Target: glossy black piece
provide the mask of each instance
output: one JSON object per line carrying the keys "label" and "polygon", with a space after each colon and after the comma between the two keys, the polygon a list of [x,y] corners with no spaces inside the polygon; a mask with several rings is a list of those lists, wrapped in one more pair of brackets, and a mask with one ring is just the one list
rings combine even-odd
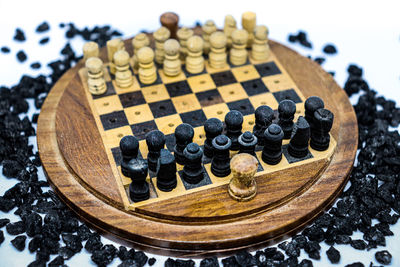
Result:
{"label": "glossy black piece", "polygon": [[130,160],[137,157],[139,148],[139,143],[136,137],[135,137],[131,135],[127,135],[129,136],[124,136],[120,141],[120,148],[122,156],[121,169],[122,173],[126,176],[127,176],[126,172]]}
{"label": "glossy black piece", "polygon": [[127,175],[132,181],[129,187],[129,196],[133,202],[137,202],[149,199],[150,195],[149,185],[146,179],[148,172],[148,165],[146,160],[136,158],[129,161],[129,167],[127,170]]}
{"label": "glossy black piece", "polygon": [[284,133],[284,139],[290,139],[293,130],[294,124],[293,119],[294,121],[294,116],[296,112],[296,104],[291,100],[284,100],[279,103],[278,109],[279,117],[278,124],[282,129]]}
{"label": "glossy black piece", "polygon": [[196,184],[200,182],[204,177],[204,170],[202,164],[202,160],[203,152],[199,145],[195,143],[190,143],[185,148],[183,153],[185,157],[185,161],[186,163],[183,169],[182,178],[188,183],[192,184]]}
{"label": "glossy black piece", "polygon": [[328,149],[330,141],[330,137],[329,133],[331,129],[333,124],[334,116],[332,112],[326,109],[322,108],[315,111],[314,114],[313,128],[311,128],[311,137],[310,146],[314,149],[319,151],[323,151]]}
{"label": "glossy black piece", "polygon": [[159,167],[157,175],[157,186],[159,190],[167,192],[171,191],[176,187],[177,183],[177,176],[176,174],[177,170],[174,155],[166,149],[162,149],[160,153],[159,163]]}
{"label": "glossy black piece", "polygon": [[253,155],[255,155],[255,148],[257,144],[258,140],[256,136],[251,133],[250,131],[247,131],[240,135],[238,139],[239,147],[239,153],[247,153]]}
{"label": "glossy black piece", "polygon": [[212,140],[212,144],[214,149],[214,155],[212,159],[211,166],[211,171],[215,176],[219,177],[223,177],[227,176],[231,173],[230,164],[230,155],[229,150],[231,146],[231,140],[225,135],[219,135]]}
{"label": "glossy black piece", "polygon": [[258,145],[264,146],[264,133],[265,131],[269,126],[272,122],[274,118],[274,112],[269,106],[263,105],[257,108],[255,112],[255,125],[253,128],[253,134],[257,137],[258,141]]}
{"label": "glossy black piece", "polygon": [[265,141],[264,139],[265,143],[262,153],[262,160],[266,163],[271,165],[275,165],[279,163],[281,161],[282,157],[282,142],[284,135],[284,133],[280,126],[276,124],[271,124],[264,133]]}
{"label": "glossy black piece", "polygon": [[205,133],[206,135],[206,139],[204,143],[204,155],[209,158],[212,158],[214,153],[214,149],[212,144],[212,140],[217,136],[221,134],[223,130],[223,124],[219,119],[215,118],[210,118],[205,122],[204,127]]}
{"label": "glossy black piece", "polygon": [[163,147],[164,149],[164,147],[166,140],[164,135],[161,131],[157,130],[153,130],[146,135],[146,143],[148,147],[148,155],[147,157],[149,170],[156,172],[157,170],[158,160],[160,156],[160,152]]}
{"label": "glossy black piece", "polygon": [[306,119],[302,116],[300,116],[294,128],[291,139],[289,144],[288,151],[290,155],[296,158],[301,158],[306,157],[309,151],[308,150],[308,144],[310,137],[310,126]]}
{"label": "glossy black piece", "polygon": [[238,137],[242,134],[241,129],[242,131],[243,117],[242,113],[236,110],[231,110],[233,111],[228,112],[225,117],[226,130],[226,134],[231,140],[232,144],[230,150],[236,151],[240,149],[239,148]]}
{"label": "glossy black piece", "polygon": [[184,165],[185,163],[185,158],[183,154],[185,152],[183,152],[187,145],[192,142],[194,136],[194,132],[193,127],[189,124],[183,123],[176,127],[175,132],[176,145],[175,145],[174,149],[174,153],[175,159],[178,164]]}

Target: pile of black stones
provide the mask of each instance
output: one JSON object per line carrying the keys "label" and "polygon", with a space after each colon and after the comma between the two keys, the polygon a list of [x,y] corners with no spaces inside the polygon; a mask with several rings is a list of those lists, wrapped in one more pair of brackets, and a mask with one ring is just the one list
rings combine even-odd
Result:
{"label": "pile of black stones", "polygon": [[[312,261],[305,259],[299,262],[298,258],[302,250],[312,259],[320,259],[322,253],[320,243],[324,242],[331,246],[325,253],[332,264],[339,263],[341,255],[334,245],[347,244],[358,250],[366,250],[386,246],[386,236],[394,235],[390,228],[399,220],[400,206],[400,185],[399,181],[400,161],[400,137],[398,131],[389,129],[400,124],[400,110],[394,101],[386,99],[370,88],[363,78],[363,69],[355,65],[350,65],[347,70],[349,76],[343,88],[349,96],[358,94],[358,102],[354,107],[357,115],[359,131],[359,153],[353,170],[350,177],[350,184],[331,209],[319,217],[300,233],[274,247],[270,247],[251,253],[242,251],[233,256],[222,259],[222,266],[313,266]],[[29,144],[28,138],[35,135],[35,130],[32,125],[37,123],[38,113],[29,118],[23,115],[29,110],[28,99],[33,99],[36,108],[40,109],[49,91],[58,79],[81,58],[67,43],[61,52],[62,58],[48,64],[52,71],[49,76],[40,75],[36,77],[23,75],[18,84],[10,88],[0,86],[0,159],[3,175],[8,178],[17,179],[17,183],[0,196],[0,210],[5,213],[13,212],[21,220],[12,222],[7,218],[0,218],[0,245],[5,241],[3,230],[16,238],[9,240],[17,250],[22,251],[26,248],[32,253],[36,253],[36,260],[27,266],[66,266],[67,260],[84,249],[91,254],[91,259],[97,266],[107,266],[116,258],[120,258],[122,267],[152,265],[157,261],[140,251],[122,246],[118,248],[110,244],[103,244],[101,236],[82,222],[66,207],[49,187],[48,182],[38,179],[38,169],[41,165],[38,153],[33,153],[33,146]],[[108,26],[78,29],[73,23],[58,25],[65,30],[67,40],[78,37],[96,42],[103,47],[107,40],[122,34]],[[313,47],[303,30],[296,35],[291,33],[288,40],[308,47]],[[165,262],[164,266],[195,266],[195,261],[168,258]],[[381,264],[386,265],[391,263],[392,255],[386,250],[375,252],[375,259]],[[216,257],[201,259],[200,266],[220,266]],[[25,35],[21,29],[17,29],[14,39],[19,42],[25,41]],[[51,27],[45,22],[37,27],[36,33],[46,32]],[[336,48],[330,43],[325,54],[336,53]],[[352,234],[357,231],[363,233],[362,239],[352,239]],[[364,266],[360,261],[345,265],[355,267]],[[10,53],[10,49],[4,46],[0,49],[4,53]],[[20,61],[21,55],[26,55],[22,50],[15,54]],[[46,44],[50,39],[46,37],[39,44]]]}

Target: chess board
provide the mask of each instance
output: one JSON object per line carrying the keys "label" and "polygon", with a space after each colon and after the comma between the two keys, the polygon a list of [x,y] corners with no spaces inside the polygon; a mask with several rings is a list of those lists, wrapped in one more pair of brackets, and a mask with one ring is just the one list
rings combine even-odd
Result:
{"label": "chess board", "polygon": [[[142,248],[170,255],[190,256],[233,251],[245,247],[253,247],[298,229],[330,205],[343,188],[353,164],[358,141],[356,118],[352,107],[343,91],[330,76],[315,63],[276,42],[270,41],[271,56],[263,62],[249,61],[243,66],[228,65],[223,69],[213,69],[207,63],[204,72],[196,75],[187,73],[183,65],[181,74],[176,77],[167,77],[159,67],[157,81],[150,85],[141,84],[135,72],[133,85],[128,88],[118,88],[106,62],[104,69],[107,91],[103,96],[92,96],[87,87],[87,73],[82,62],[66,73],[51,91],[42,109],[38,127],[38,145],[45,172],[51,184],[59,195],[80,217],[99,229]],[[329,149],[322,152],[311,149],[305,158],[295,159],[287,153],[288,140],[283,141],[283,160],[277,165],[268,165],[261,160],[261,148],[257,146],[256,153],[259,164],[256,179],[258,189],[256,197],[248,202],[238,202],[230,198],[226,188],[232,176],[219,178],[210,172],[210,159],[204,158],[205,177],[199,184],[188,184],[181,178],[182,166],[177,165],[177,187],[170,192],[159,191],[156,185],[156,174],[150,172],[147,179],[150,185],[151,199],[135,203],[130,200],[128,188],[130,180],[120,172],[121,154],[118,141],[125,135],[135,135],[139,140],[140,157],[147,158],[146,133],[157,128],[166,135],[166,148],[172,152],[175,143],[174,134],[175,128],[182,123],[189,123],[195,128],[194,142],[203,145],[205,138],[203,123],[213,117],[223,120],[229,110],[238,110],[244,114],[243,131],[252,131],[254,124],[254,110],[261,105],[269,105],[275,112],[281,99],[292,99],[296,104],[297,110],[295,120],[304,113],[304,102],[306,98],[315,94],[325,100],[325,106],[335,114]],[[102,61],[107,62],[106,50],[102,49],[101,55]],[[130,40],[125,40],[127,51],[131,51]]]}

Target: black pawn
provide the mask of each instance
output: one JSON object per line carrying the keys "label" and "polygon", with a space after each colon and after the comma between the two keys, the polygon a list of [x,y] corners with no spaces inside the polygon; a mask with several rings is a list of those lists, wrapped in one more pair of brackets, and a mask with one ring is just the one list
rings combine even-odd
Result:
{"label": "black pawn", "polygon": [[293,129],[294,123],[293,121],[296,110],[296,104],[291,100],[284,100],[282,101],[281,101],[278,108],[279,118],[278,124],[282,129],[284,133],[284,139],[290,139]]}
{"label": "black pawn", "polygon": [[173,156],[167,149],[162,149],[160,154],[159,163],[159,167],[157,177],[157,186],[159,190],[167,192],[171,191],[176,187],[177,183],[176,171],[177,171],[174,154]]}
{"label": "black pawn", "polygon": [[257,144],[258,140],[256,136],[253,135],[250,131],[246,131],[241,135],[239,136],[238,141],[240,147],[239,152],[240,153],[247,153],[253,155],[255,155],[255,148]]}
{"label": "black pawn", "polygon": [[195,143],[190,143],[184,150],[185,161],[186,163],[183,169],[182,176],[183,179],[188,183],[192,184],[196,184],[200,182],[204,177],[204,170],[202,164],[202,160],[203,152],[199,145]]}
{"label": "black pawn", "polygon": [[275,165],[279,163],[281,161],[282,157],[282,142],[284,135],[284,133],[280,126],[276,124],[271,124],[267,129],[264,134],[265,140],[265,145],[262,152],[262,160],[266,163],[271,165]]}
{"label": "black pawn", "polygon": [[311,135],[310,146],[314,149],[319,151],[323,151],[328,149],[330,141],[330,137],[329,133],[331,129],[333,124],[334,116],[332,112],[326,109],[321,109],[315,110],[314,115],[314,120],[313,122],[314,128],[311,128]]}
{"label": "black pawn", "polygon": [[211,166],[211,171],[215,176],[219,177],[223,177],[227,176],[231,173],[230,164],[230,155],[229,150],[231,146],[231,140],[225,135],[219,135],[213,139],[212,144],[214,148],[214,155],[212,159]]}
{"label": "black pawn", "polygon": [[185,148],[188,144],[192,142],[194,135],[194,131],[192,126],[186,123],[183,123],[176,127],[175,132],[176,144],[174,148],[174,153],[175,159],[178,164],[183,165],[185,164],[185,158],[183,154],[183,152]]}
{"label": "black pawn", "polygon": [[230,150],[237,151],[240,147],[239,148],[238,138],[242,133],[243,116],[241,112],[235,110],[231,110],[233,111],[228,112],[225,117],[225,121],[227,133],[226,134],[231,140],[232,144]]}
{"label": "black pawn", "polygon": [[129,136],[125,136],[120,140],[120,144],[119,144],[122,156],[121,169],[122,173],[127,177],[127,173],[126,169],[128,168],[128,164],[130,160],[137,157],[139,148],[139,143],[136,137],[135,137],[131,135],[127,135]]}
{"label": "black pawn", "polygon": [[148,155],[147,157],[149,170],[155,172],[157,171],[158,160],[160,156],[160,152],[161,150],[164,146],[166,141],[164,135],[161,131],[157,130],[153,130],[146,135],[146,143],[148,147]]}
{"label": "black pawn", "polygon": [[221,134],[223,130],[223,124],[219,119],[215,118],[210,118],[205,122],[204,127],[205,133],[206,135],[206,139],[204,143],[204,155],[209,158],[212,158],[214,153],[214,149],[212,144],[212,140],[217,136]]}
{"label": "black pawn", "polygon": [[308,144],[310,137],[310,126],[306,119],[302,116],[300,116],[294,128],[290,142],[288,147],[288,151],[291,156],[298,158],[302,158],[308,155]]}
{"label": "black pawn", "polygon": [[258,107],[255,112],[255,125],[253,128],[253,134],[257,137],[258,141],[258,145],[263,146],[264,144],[264,133],[265,131],[269,126],[272,122],[274,118],[274,112],[269,106],[263,105],[259,107]]}
{"label": "black pawn", "polygon": [[149,199],[150,195],[149,185],[146,179],[148,172],[148,165],[146,160],[134,158],[129,161],[129,166],[128,170],[127,175],[132,181],[129,187],[129,191],[130,197],[133,202],[137,202]]}
{"label": "black pawn", "polygon": [[306,100],[304,105],[305,107],[305,118],[309,124],[311,128],[313,128],[314,114],[314,113],[317,109],[324,108],[324,103],[322,99],[316,96],[311,96]]}

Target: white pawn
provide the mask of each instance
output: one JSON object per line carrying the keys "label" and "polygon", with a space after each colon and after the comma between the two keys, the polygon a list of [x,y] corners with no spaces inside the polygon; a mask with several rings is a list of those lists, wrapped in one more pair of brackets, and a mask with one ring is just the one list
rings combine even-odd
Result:
{"label": "white pawn", "polygon": [[95,42],[89,41],[91,42],[86,42],[83,47],[83,51],[84,61],[91,57],[98,57],[99,55],[99,47],[97,43]]}
{"label": "white pawn", "polygon": [[139,33],[132,39],[133,53],[132,59],[131,60],[131,64],[134,70],[137,71],[139,67],[137,56],[138,51],[142,48],[150,45],[150,41],[147,35],[143,33]]}
{"label": "white pawn", "polygon": [[198,36],[193,36],[188,39],[187,44],[188,54],[186,58],[186,70],[190,73],[194,74],[201,73],[204,69],[204,57],[202,56],[203,50],[203,46],[204,42],[202,38]]}
{"label": "white pawn", "polygon": [[252,47],[251,55],[254,60],[260,61],[268,59],[270,55],[270,49],[268,43],[268,28],[265,26],[258,26],[255,28],[254,35],[254,39]]}
{"label": "white pawn", "polygon": [[170,38],[170,31],[165,27],[161,27],[153,34],[155,41],[155,61],[159,64],[161,65],[163,63],[164,59],[165,52],[164,51],[164,44],[166,40]]}
{"label": "white pawn", "polygon": [[210,66],[213,68],[218,69],[223,68],[226,66],[227,62],[226,45],[227,39],[224,33],[222,32],[214,32],[210,37],[210,47],[211,51],[209,54],[209,58]]}
{"label": "white pawn", "polygon": [[180,55],[179,50],[180,52],[180,46],[178,41],[174,39],[168,39],[164,44],[165,58],[163,64],[163,70],[165,75],[168,76],[172,77],[177,76],[181,73],[181,61],[179,57]]}
{"label": "white pawn", "polygon": [[177,31],[177,35],[180,43],[180,58],[183,62],[186,57],[187,53],[187,40],[194,34],[192,30],[186,27],[183,27]]}
{"label": "white pawn", "polygon": [[115,74],[116,69],[113,61],[113,57],[116,52],[120,50],[125,50],[125,47],[123,42],[121,38],[117,38],[115,39],[114,39],[107,41],[106,45],[107,47],[108,59],[110,68],[110,72],[113,74]]}
{"label": "white pawn", "polygon": [[236,21],[232,15],[226,15],[224,23],[224,32],[227,38],[227,45],[228,49],[230,49],[232,45],[232,40],[231,36],[233,31],[237,29],[237,26]]}
{"label": "white pawn", "polygon": [[203,51],[205,55],[209,55],[208,54],[210,51],[210,41],[209,41],[211,34],[212,34],[217,31],[217,28],[214,22],[215,21],[209,20],[208,19],[202,27],[202,32],[203,30],[202,36],[204,40],[204,46]]}
{"label": "white pawn", "polygon": [[106,84],[104,77],[103,70],[103,63],[101,59],[97,57],[91,57],[86,60],[85,65],[87,70],[88,78],[88,84],[89,92],[94,95],[100,95],[105,93],[107,89]]}
{"label": "white pawn", "polygon": [[116,83],[119,87],[124,88],[131,86],[133,82],[133,78],[131,70],[129,68],[129,60],[130,58],[128,52],[127,52],[123,50],[119,50],[121,51],[117,51],[114,55],[114,62],[116,67],[116,71],[115,76]]}
{"label": "white pawn", "polygon": [[153,50],[149,47],[143,47],[138,51],[137,55],[139,66],[139,80],[144,84],[151,84],[155,82],[157,78],[156,69],[153,62],[154,58],[154,54]]}
{"label": "white pawn", "polygon": [[254,40],[254,32],[256,25],[256,14],[253,12],[246,12],[242,14],[242,27],[247,31],[248,35],[247,48],[251,48],[253,40]]}
{"label": "white pawn", "polygon": [[245,64],[247,60],[248,53],[246,49],[247,40],[248,40],[248,32],[242,29],[236,29],[232,34],[232,47],[230,51],[230,61],[233,65],[237,65],[236,66]]}

